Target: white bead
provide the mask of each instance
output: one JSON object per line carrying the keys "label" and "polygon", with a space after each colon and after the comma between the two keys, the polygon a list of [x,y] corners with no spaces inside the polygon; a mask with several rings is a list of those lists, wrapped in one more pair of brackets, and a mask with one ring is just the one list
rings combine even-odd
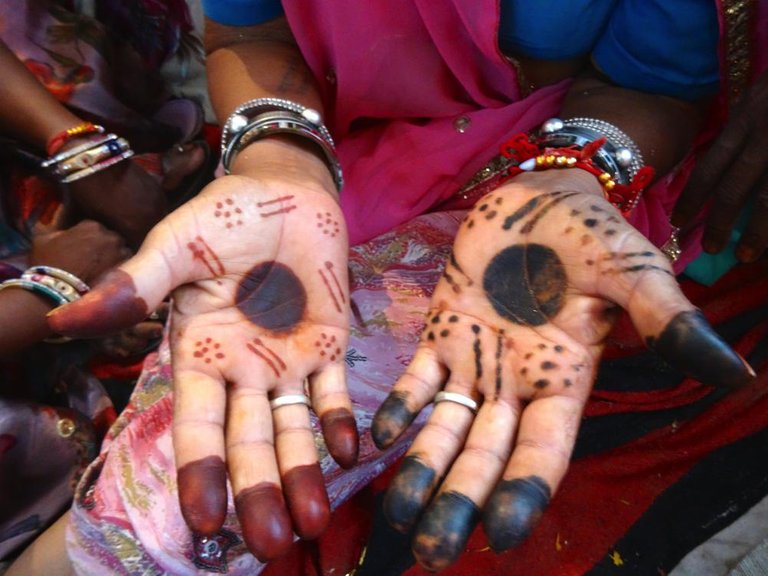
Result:
{"label": "white bead", "polygon": [[518,168],[519,168],[524,171],[532,171],[535,169],[536,165],[536,160],[535,158],[531,158],[519,164]]}
{"label": "white bead", "polygon": [[615,157],[619,165],[626,168],[630,165],[633,159],[633,155],[631,151],[627,148],[620,148],[616,150]]}
{"label": "white bead", "polygon": [[563,121],[558,118],[552,118],[545,121],[541,126],[540,131],[545,134],[557,132],[563,129],[564,125]]}
{"label": "white bead", "polygon": [[308,121],[314,124],[318,125],[322,123],[321,117],[318,111],[310,108],[306,108],[302,113],[302,116]]}
{"label": "white bead", "polygon": [[235,114],[230,117],[229,122],[229,127],[232,132],[238,132],[242,130],[248,123],[248,119],[246,116],[239,114]]}

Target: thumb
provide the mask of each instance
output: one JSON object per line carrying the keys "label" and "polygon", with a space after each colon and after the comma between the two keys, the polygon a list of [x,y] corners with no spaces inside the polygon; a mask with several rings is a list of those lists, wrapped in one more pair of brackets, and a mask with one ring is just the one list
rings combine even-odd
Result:
{"label": "thumb", "polygon": [[55,333],[67,336],[83,338],[99,336],[132,326],[144,320],[152,310],[156,309],[171,290],[175,287],[166,260],[159,251],[148,248],[140,250],[135,256],[109,272],[99,280],[95,287],[80,299],[55,309],[48,314],[48,324]]}
{"label": "thumb", "polygon": [[744,359],[729,346],[715,331],[701,312],[683,294],[677,281],[671,272],[657,268],[649,268],[639,273],[634,284],[618,290],[612,290],[611,298],[628,311],[634,325],[648,346],[666,360],[669,364],[702,383],[721,386],[736,386],[745,384],[755,377],[755,372]]}

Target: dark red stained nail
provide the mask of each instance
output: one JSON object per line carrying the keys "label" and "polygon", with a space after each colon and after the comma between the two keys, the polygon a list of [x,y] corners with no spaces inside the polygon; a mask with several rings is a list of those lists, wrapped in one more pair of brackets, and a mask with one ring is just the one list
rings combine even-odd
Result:
{"label": "dark red stained nail", "polygon": [[136,296],[136,288],[131,276],[122,270],[116,269],[106,274],[93,290],[79,300],[51,312],[48,317],[48,322],[54,333],[77,337],[95,337],[137,324],[148,316],[148,307],[144,300]]}
{"label": "dark red stained nail", "polygon": [[330,519],[330,506],[320,465],[316,464],[297,467],[287,472],[282,479],[283,486],[296,533],[302,538],[308,540],[314,539],[320,536],[327,526]]}
{"label": "dark red stained nail", "polygon": [[355,418],[351,412],[343,408],[337,408],[324,413],[320,419],[324,437],[330,454],[342,468],[349,469],[357,463],[359,448],[359,436]]}
{"label": "dark red stained nail", "polygon": [[293,534],[289,515],[281,492],[278,486],[266,482],[241,491],[235,498],[235,505],[246,545],[253,555],[262,562],[273,560],[287,553],[291,545]]}
{"label": "dark red stained nail", "polygon": [[216,456],[211,456],[201,460],[193,461],[181,467],[177,473],[177,479],[180,504],[183,517],[191,530],[203,536],[213,536],[223,525],[225,520],[227,508],[226,468],[222,459]]}

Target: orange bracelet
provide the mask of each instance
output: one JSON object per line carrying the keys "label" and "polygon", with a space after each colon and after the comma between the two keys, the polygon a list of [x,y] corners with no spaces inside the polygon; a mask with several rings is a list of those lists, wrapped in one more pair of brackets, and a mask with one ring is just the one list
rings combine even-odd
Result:
{"label": "orange bracelet", "polygon": [[70,140],[75,137],[86,134],[100,134],[105,132],[102,126],[94,124],[90,122],[84,122],[58,133],[49,140],[46,146],[46,152],[49,157],[53,156]]}

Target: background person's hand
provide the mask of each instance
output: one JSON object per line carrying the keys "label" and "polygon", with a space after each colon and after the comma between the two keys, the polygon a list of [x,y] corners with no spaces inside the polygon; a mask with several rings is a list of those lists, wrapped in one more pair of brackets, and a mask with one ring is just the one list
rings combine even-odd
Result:
{"label": "background person's hand", "polygon": [[451,401],[439,401],[412,445],[384,500],[384,512],[392,525],[403,532],[414,530],[413,551],[418,561],[429,570],[442,570],[459,556],[480,517],[492,548],[500,552],[521,542],[536,523],[565,474],[603,346],[620,306],[627,310],[645,341],[673,364],[705,382],[739,384],[755,374],[712,330],[704,318],[682,295],[667,259],[605,200],[595,178],[576,169],[522,175],[481,200],[461,226],[443,276],[435,290],[422,338],[413,360],[373,419],[372,434],[378,446],[386,448],[441,391],[458,394],[480,405],[476,415],[466,405]]}
{"label": "background person's hand", "polygon": [[711,199],[711,205],[706,219],[702,247],[707,253],[717,253],[725,248],[740,214],[751,199],[754,203],[746,227],[736,247],[736,257],[743,262],[753,261],[761,256],[768,244],[768,147],[765,143],[768,130],[768,72],[766,70],[741,98],[722,131],[704,156],[699,159],[694,170],[673,211],[672,224],[683,229],[693,220]]}
{"label": "background person's hand", "polygon": [[213,535],[222,527],[227,509],[227,474],[232,483],[235,505],[246,545],[263,562],[285,553],[293,540],[293,531],[303,538],[316,538],[328,523],[330,512],[307,405],[297,404],[270,409],[270,398],[303,394],[307,385],[329,452],[344,468],[355,464],[358,446],[357,431],[346,387],[344,358],[348,337],[349,310],[346,231],[339,205],[322,187],[229,175],[218,180],[155,227],[137,254],[80,301],[60,309],[49,318],[54,330],[67,335],[93,334],[138,323],[174,288],[171,338],[174,378],[174,442],[181,510],[190,528],[200,535]]}
{"label": "background person's hand", "polygon": [[73,274],[88,284],[92,283],[100,276],[129,257],[131,252],[120,235],[91,220],[84,220],[67,229],[35,235],[29,257],[29,265],[46,265],[62,269]]}

